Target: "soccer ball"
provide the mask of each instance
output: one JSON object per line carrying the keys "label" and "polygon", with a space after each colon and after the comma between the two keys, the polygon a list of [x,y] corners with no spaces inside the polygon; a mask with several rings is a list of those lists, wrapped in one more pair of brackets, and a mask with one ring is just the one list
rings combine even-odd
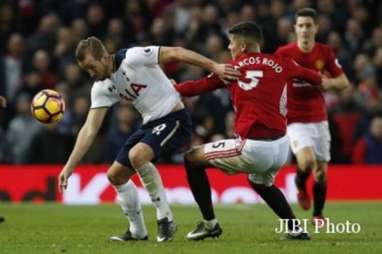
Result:
{"label": "soccer ball", "polygon": [[65,103],[63,98],[60,93],[53,90],[48,89],[44,89],[37,93],[34,97],[31,104],[31,111],[34,118],[39,121],[46,124],[50,123],[54,123],[60,121],[64,115],[65,107]]}

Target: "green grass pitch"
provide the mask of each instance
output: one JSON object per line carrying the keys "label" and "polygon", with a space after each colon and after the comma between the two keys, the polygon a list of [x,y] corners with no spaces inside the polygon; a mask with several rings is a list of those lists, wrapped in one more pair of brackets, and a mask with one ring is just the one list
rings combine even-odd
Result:
{"label": "green grass pitch", "polygon": [[[127,222],[117,205],[83,206],[66,206],[54,204],[24,204],[18,205],[0,204],[0,213],[6,217],[5,222],[0,224],[0,254],[14,253],[130,253],[136,254],[143,253],[157,254],[166,253],[176,254],[185,253],[231,253],[235,254],[254,253],[264,254],[269,253],[318,253],[322,254],[331,253],[361,253],[365,254],[382,253],[382,202],[332,202],[327,204],[325,212],[333,222],[358,222],[361,226],[361,232],[357,234],[311,234],[312,241],[294,241],[282,240],[283,236],[273,232],[278,225],[278,220],[268,207],[263,204],[251,205],[217,206],[216,213],[225,233],[218,239],[210,239],[198,242],[191,242],[185,239],[186,233],[194,227],[200,216],[197,207],[181,206],[173,206],[174,213],[178,225],[178,229],[175,239],[171,242],[156,244],[156,225],[154,208],[150,206],[144,207],[145,217],[149,232],[149,241],[145,242],[123,243],[108,242],[108,236],[120,233],[126,229]],[[310,212],[302,211],[298,206],[292,206],[299,218],[310,218]]]}

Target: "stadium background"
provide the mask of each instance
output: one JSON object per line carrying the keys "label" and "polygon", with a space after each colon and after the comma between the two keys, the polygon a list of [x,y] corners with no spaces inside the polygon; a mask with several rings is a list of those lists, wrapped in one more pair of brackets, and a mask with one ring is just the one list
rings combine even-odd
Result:
{"label": "stadium background", "polygon": [[[241,20],[254,20],[262,26],[265,34],[264,52],[273,52],[277,47],[293,40],[293,16],[296,9],[308,6],[316,8],[319,13],[318,23],[320,27],[317,39],[332,46],[352,84],[350,88],[340,94],[326,93],[325,97],[329,111],[332,136],[332,163],[382,163],[382,124],[377,125],[372,133],[369,132],[370,121],[381,111],[382,63],[382,5],[381,1],[332,1],[328,0],[316,1],[299,0],[251,1],[218,0],[214,1],[168,0],[122,0],[110,1],[72,0],[63,1],[45,0],[36,1],[30,0],[9,1],[1,0],[0,6],[0,93],[9,99],[9,107],[0,111],[0,162],[13,164],[28,163],[64,163],[70,152],[75,138],[85,118],[89,104],[89,93],[92,82],[86,74],[79,70],[74,58],[74,49],[80,39],[93,35],[102,38],[111,53],[120,48],[138,45],[166,45],[181,46],[195,50],[219,62],[224,62],[230,58],[225,33],[228,27]],[[231,136],[233,114],[231,110],[228,93],[222,89],[213,93],[185,100],[194,120],[194,130],[193,145]],[[112,161],[120,146],[139,123],[136,113],[124,104],[114,108],[90,153],[84,159],[83,163],[106,163]],[[42,88],[57,89],[65,95],[67,108],[64,120],[56,126],[43,126],[30,117],[29,104],[33,95]],[[206,74],[202,69],[170,62],[163,67],[168,76],[178,81],[199,78]],[[161,162],[180,163],[182,159],[180,153],[161,158]],[[362,156],[365,146],[364,135],[374,142],[368,157]],[[61,148],[52,150],[52,144]]]}
{"label": "stadium background", "polygon": [[[125,253],[129,251],[135,253],[267,253],[382,253],[382,228],[380,216],[382,195],[382,165],[364,165],[382,163],[382,128],[380,123],[382,75],[382,2],[377,0],[324,0],[318,1],[296,0],[217,0],[213,1],[199,0],[0,0],[0,94],[8,97],[8,107],[0,110],[0,214],[5,216],[6,221],[0,225],[0,253]],[[362,230],[360,234],[314,234],[313,241],[301,243],[280,241],[274,230],[278,222],[267,206],[261,204],[251,205],[262,201],[249,187],[244,175],[228,176],[216,171],[210,171],[215,200],[226,204],[217,208],[217,214],[225,232],[222,239],[200,243],[189,242],[184,237],[200,216],[196,206],[172,206],[179,225],[179,231],[174,242],[162,245],[155,244],[156,233],[154,209],[150,206],[143,206],[150,239],[148,243],[117,245],[106,242],[107,237],[125,229],[126,223],[117,205],[78,206],[78,204],[95,204],[114,201],[115,195],[104,174],[108,163],[113,159],[121,144],[139,124],[136,112],[125,104],[113,107],[98,138],[83,163],[72,177],[68,192],[64,194],[58,192],[56,178],[69,154],[78,131],[85,119],[89,104],[89,92],[93,81],[75,65],[74,50],[79,39],[91,35],[100,36],[112,53],[118,48],[152,44],[181,46],[195,50],[221,62],[231,58],[227,50],[226,29],[240,20],[254,20],[263,27],[265,36],[264,52],[272,52],[279,46],[293,40],[293,18],[295,10],[303,7],[313,7],[318,9],[320,30],[317,39],[332,46],[352,84],[351,88],[340,94],[325,93],[332,135],[332,161],[329,167],[328,203],[324,212],[335,222],[349,221],[360,223]],[[193,145],[232,135],[231,129],[233,116],[226,91],[217,91],[210,94],[184,100],[194,119]],[[67,107],[64,120],[57,125],[41,125],[31,117],[29,107],[32,96],[44,87],[56,89],[65,95]],[[181,153],[160,158],[160,169],[170,201],[179,204],[193,204],[184,174]],[[174,63],[163,66],[168,76],[178,81],[198,78],[206,74],[202,69]],[[277,182],[290,202],[295,202],[294,166],[287,167],[278,174]],[[310,218],[311,212],[292,206],[299,218]],[[139,195],[144,204],[149,203],[147,195],[139,185]],[[370,123],[373,118],[379,120],[373,129],[370,134]],[[76,206],[46,203],[41,201],[57,201]],[[365,137],[373,141],[371,147],[366,147]],[[372,151],[367,159],[363,154],[366,149]],[[34,200],[32,204],[18,202]],[[246,205],[226,205],[239,202]]]}

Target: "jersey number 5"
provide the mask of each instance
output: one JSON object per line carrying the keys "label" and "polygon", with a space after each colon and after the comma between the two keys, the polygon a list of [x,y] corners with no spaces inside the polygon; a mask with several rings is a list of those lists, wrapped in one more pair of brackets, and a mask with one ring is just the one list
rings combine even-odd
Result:
{"label": "jersey number 5", "polygon": [[258,79],[263,77],[263,71],[256,70],[256,71],[251,70],[253,71],[248,70],[247,72],[246,70],[246,79],[250,79],[250,81],[251,82],[247,83],[239,80],[238,83],[239,87],[246,91],[250,90],[256,87],[258,84],[260,80]]}

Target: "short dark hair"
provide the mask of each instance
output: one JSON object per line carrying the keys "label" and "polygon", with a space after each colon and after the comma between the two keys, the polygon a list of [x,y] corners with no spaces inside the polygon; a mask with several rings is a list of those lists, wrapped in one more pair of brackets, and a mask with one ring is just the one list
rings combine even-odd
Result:
{"label": "short dark hair", "polygon": [[311,17],[315,23],[316,23],[318,15],[316,11],[312,8],[302,8],[297,11],[295,15],[295,21],[297,21],[297,18],[300,17]]}
{"label": "short dark hair", "polygon": [[229,34],[238,35],[246,37],[250,37],[254,39],[259,43],[262,43],[263,39],[263,35],[261,27],[254,22],[249,21],[245,21],[237,24],[230,28],[228,32]]}
{"label": "short dark hair", "polygon": [[78,43],[75,53],[76,58],[78,62],[82,62],[85,58],[86,54],[90,53],[96,60],[98,60],[107,53],[107,52],[104,46],[101,41],[97,38],[93,36],[92,36],[82,40]]}

